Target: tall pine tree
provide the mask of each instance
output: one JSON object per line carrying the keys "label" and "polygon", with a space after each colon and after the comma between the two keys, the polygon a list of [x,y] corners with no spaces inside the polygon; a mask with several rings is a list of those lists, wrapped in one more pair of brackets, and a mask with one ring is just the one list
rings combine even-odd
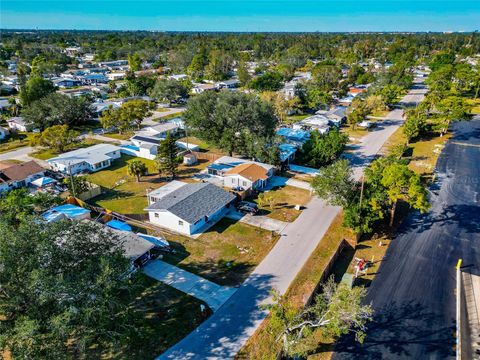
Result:
{"label": "tall pine tree", "polygon": [[174,179],[177,173],[178,164],[177,157],[177,153],[178,149],[174,138],[168,132],[166,139],[159,144],[158,151],[156,161],[159,173],[167,175]]}

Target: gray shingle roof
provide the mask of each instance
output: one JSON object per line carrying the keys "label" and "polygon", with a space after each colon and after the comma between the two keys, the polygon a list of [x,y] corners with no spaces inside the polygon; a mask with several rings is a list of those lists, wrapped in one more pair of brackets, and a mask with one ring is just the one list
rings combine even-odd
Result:
{"label": "gray shingle roof", "polygon": [[212,184],[208,183],[195,183],[188,184],[168,194],[158,201],[151,205],[145,210],[165,210],[170,212],[189,223],[193,224],[200,220],[206,216],[210,216],[220,209],[234,200],[235,196]]}

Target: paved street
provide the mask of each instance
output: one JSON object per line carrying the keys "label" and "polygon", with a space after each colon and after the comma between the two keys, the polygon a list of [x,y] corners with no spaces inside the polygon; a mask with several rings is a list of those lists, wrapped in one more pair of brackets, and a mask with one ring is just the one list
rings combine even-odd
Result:
{"label": "paved street", "polygon": [[50,168],[47,162],[46,161],[31,157],[28,154],[34,151],[35,151],[35,149],[29,146],[25,147],[19,148],[12,151],[7,152],[3,153],[0,153],[0,161],[9,160],[16,160],[24,162],[33,160],[42,166],[46,168]]}
{"label": "paved street", "polygon": [[[284,293],[328,229],[331,223],[341,208],[326,205],[323,200],[313,197],[299,217],[285,228],[280,239],[275,246],[239,289],[222,307],[190,334],[159,357],[159,359],[226,359],[233,358],[261,323],[267,314],[266,310],[261,310],[259,306],[270,301],[269,291],[272,287]],[[353,149],[352,161],[357,169],[356,173],[357,179],[361,174],[361,169],[371,161],[391,134],[402,124],[402,110],[395,110],[388,115],[381,128],[374,132],[368,134],[357,148]],[[418,85],[402,100],[407,102],[422,101],[426,90],[420,85],[421,80],[416,80]]]}
{"label": "paved street", "polygon": [[339,344],[335,359],[453,359],[455,355],[455,266],[459,258],[463,259],[464,269],[480,276],[480,115],[476,120],[454,124],[455,134],[445,147],[437,164],[437,181],[431,189],[432,210],[427,214],[412,213],[404,222],[397,237],[392,241],[377,275],[369,289],[367,301],[372,303],[376,313],[374,321],[369,330],[364,345],[357,345],[349,338]]}

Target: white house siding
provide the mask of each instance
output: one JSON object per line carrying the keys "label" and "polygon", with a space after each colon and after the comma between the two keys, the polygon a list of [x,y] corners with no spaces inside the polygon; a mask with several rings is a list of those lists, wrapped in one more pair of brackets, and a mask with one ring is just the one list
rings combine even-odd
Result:
{"label": "white house siding", "polygon": [[[151,223],[156,224],[160,226],[182,234],[191,235],[190,230],[190,224],[172,213],[167,211],[157,210],[153,211],[149,211],[149,219]],[[158,213],[158,217],[154,216]]]}
{"label": "white house siding", "polygon": [[224,177],[224,186],[231,188],[234,188],[239,186],[244,188],[245,189],[251,188],[253,185],[252,181],[249,180],[239,175],[229,175]]}
{"label": "white house siding", "polygon": [[[188,235],[192,235],[196,233],[200,230],[204,230],[206,226],[205,219],[200,219],[196,224],[191,224],[180,218],[172,213],[167,211],[157,210],[150,210],[149,213],[149,221],[152,223],[171,230],[183,234]],[[211,227],[222,218],[223,218],[229,208],[223,207],[208,217],[208,223]],[[154,215],[158,213],[158,217]]]}

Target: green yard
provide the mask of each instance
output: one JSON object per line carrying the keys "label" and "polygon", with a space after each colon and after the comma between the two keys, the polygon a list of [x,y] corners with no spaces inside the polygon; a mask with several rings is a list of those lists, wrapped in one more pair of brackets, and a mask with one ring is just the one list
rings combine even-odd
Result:
{"label": "green yard", "polygon": [[149,359],[159,355],[180,340],[194,329],[205,319],[200,310],[201,301],[142,274],[138,274],[139,278],[138,287],[132,289],[122,300],[130,307],[134,309],[133,325],[138,329],[138,333],[134,333],[118,352],[111,349],[93,349],[94,353],[91,358],[114,359]]}
{"label": "green yard", "polygon": [[[295,210],[295,205],[305,205],[310,201],[311,197],[310,191],[291,186],[285,186],[283,187],[278,187],[263,193],[264,195],[255,196],[247,199],[249,201],[255,202],[259,208],[259,215],[265,215],[271,218],[287,222],[292,222],[300,215],[301,210]],[[261,201],[258,197],[266,199],[269,201]]]}
{"label": "green yard", "polygon": [[2,153],[12,151],[19,148],[24,147],[29,145],[29,140],[33,133],[26,133],[20,132],[16,133],[12,132],[5,140],[0,140],[0,153]]}
{"label": "green yard", "polygon": [[[104,170],[94,173],[88,175],[88,181],[104,187],[105,193],[89,201],[94,205],[127,215],[138,214],[145,214],[144,209],[147,205],[146,193],[150,191],[162,186],[166,184],[167,180],[159,175],[156,169],[155,162],[156,161],[123,155],[120,159],[115,160],[112,166]],[[151,175],[141,177],[141,181],[137,183],[135,178],[127,175],[127,164],[134,160],[140,160],[146,164]],[[207,166],[208,161],[202,161],[194,166],[188,166],[180,165],[177,180],[189,182],[192,181],[191,176]]]}
{"label": "green yard", "polygon": [[177,253],[165,255],[164,260],[208,279],[220,285],[236,286],[241,284],[268,253],[278,239],[278,235],[268,231],[229,219],[223,219],[195,240],[185,236],[164,234]]}

